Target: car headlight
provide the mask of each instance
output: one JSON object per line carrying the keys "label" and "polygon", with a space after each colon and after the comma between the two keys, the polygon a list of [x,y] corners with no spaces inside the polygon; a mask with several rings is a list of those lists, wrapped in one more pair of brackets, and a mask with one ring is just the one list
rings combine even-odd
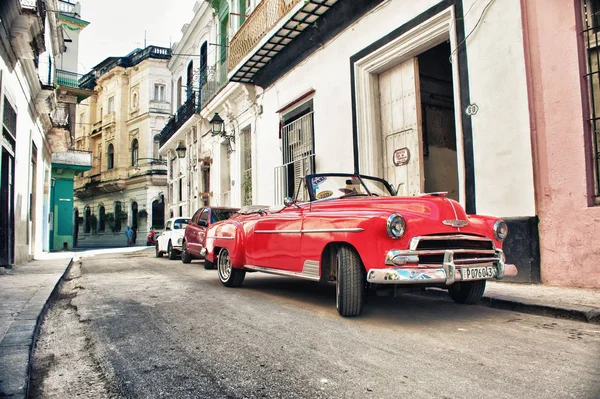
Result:
{"label": "car headlight", "polygon": [[508,233],[508,227],[506,223],[502,220],[498,220],[494,223],[493,227],[493,231],[496,238],[501,241],[505,239]]}
{"label": "car headlight", "polygon": [[180,245],[182,244],[182,238],[178,238],[177,242],[179,246]]}
{"label": "car headlight", "polygon": [[392,214],[388,217],[386,226],[388,234],[391,238],[396,239],[401,238],[405,234],[406,228],[406,223],[404,219],[401,215],[397,214]]}

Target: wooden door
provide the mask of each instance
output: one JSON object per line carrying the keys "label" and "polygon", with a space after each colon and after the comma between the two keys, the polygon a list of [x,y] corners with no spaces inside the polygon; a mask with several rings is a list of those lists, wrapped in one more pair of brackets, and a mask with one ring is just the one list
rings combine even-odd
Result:
{"label": "wooden door", "polygon": [[381,122],[382,163],[383,178],[390,182],[396,188],[400,185],[397,195],[417,195],[424,191],[424,172],[422,156],[423,148],[421,121],[421,111],[419,83],[419,70],[417,58],[412,58],[384,72],[379,75],[380,112]]}

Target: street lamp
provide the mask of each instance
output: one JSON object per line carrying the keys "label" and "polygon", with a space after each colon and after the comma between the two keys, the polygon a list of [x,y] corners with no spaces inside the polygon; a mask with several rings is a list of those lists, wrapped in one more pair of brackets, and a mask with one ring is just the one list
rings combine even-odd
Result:
{"label": "street lamp", "polygon": [[175,150],[177,154],[178,158],[185,158],[186,152],[186,148],[180,141],[176,149]]}
{"label": "street lamp", "polygon": [[235,134],[228,135],[225,131],[223,119],[219,115],[218,113],[215,113],[213,117],[209,122],[211,126],[211,134],[214,138],[214,136],[219,136],[224,139],[229,140],[230,153],[233,152],[233,148],[230,143],[235,143]]}
{"label": "street lamp", "polygon": [[213,117],[210,121],[211,128],[211,132],[212,136],[221,135],[224,131],[224,122],[222,118],[220,117],[218,113],[215,113]]}

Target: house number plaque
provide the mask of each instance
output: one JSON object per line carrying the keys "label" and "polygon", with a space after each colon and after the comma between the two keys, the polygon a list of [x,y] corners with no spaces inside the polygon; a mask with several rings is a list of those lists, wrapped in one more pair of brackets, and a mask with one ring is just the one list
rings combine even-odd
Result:
{"label": "house number plaque", "polygon": [[405,148],[398,149],[394,151],[393,156],[393,161],[394,165],[398,166],[407,165],[410,159],[410,152],[408,148],[404,147]]}

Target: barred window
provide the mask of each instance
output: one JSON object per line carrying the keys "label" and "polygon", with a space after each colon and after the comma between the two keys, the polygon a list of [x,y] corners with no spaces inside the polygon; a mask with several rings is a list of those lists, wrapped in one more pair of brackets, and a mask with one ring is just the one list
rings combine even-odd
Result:
{"label": "barred window", "polygon": [[586,76],[589,84],[590,116],[590,120],[592,135],[592,144],[594,172],[595,195],[600,197],[600,39],[600,0],[584,0],[583,5],[583,10],[584,26],[583,36],[586,48],[588,68]]}

